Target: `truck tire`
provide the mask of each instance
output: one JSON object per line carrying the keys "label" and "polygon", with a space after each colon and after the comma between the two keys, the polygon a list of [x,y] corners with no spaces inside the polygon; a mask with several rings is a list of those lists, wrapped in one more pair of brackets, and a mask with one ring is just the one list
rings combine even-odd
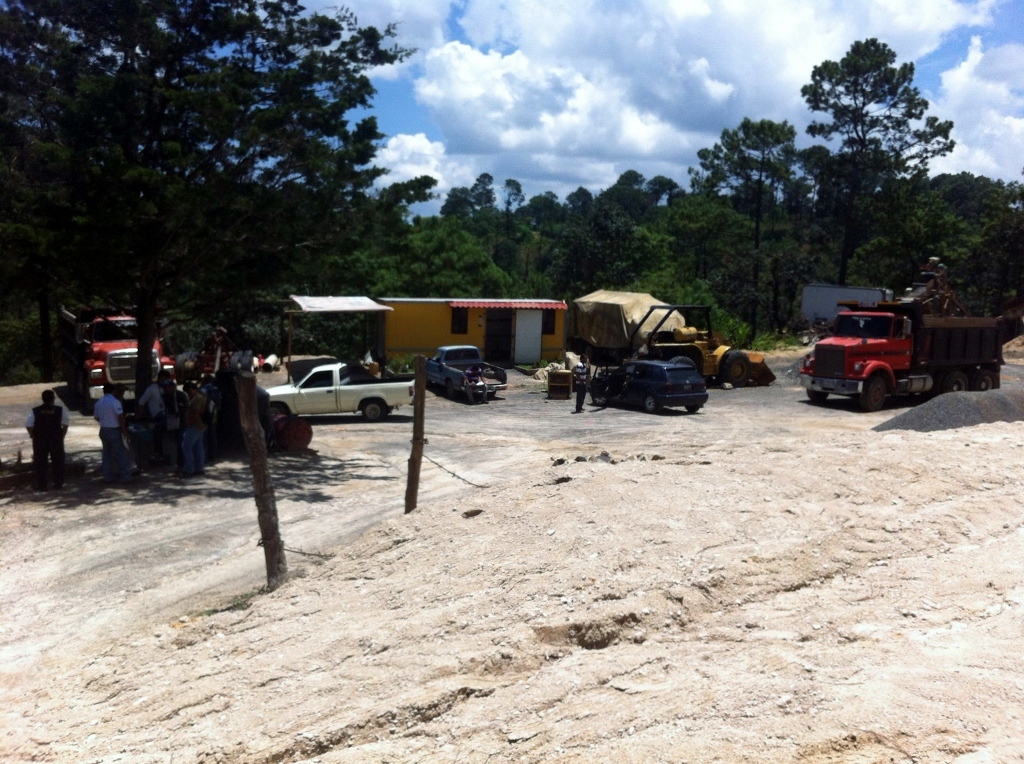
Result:
{"label": "truck tire", "polygon": [[360,410],[363,417],[367,422],[377,422],[382,420],[390,413],[391,409],[382,401],[378,399],[372,399],[364,401],[360,404]]}
{"label": "truck tire", "polygon": [[453,400],[455,396],[454,382],[450,378],[445,381],[445,395],[447,399]]}
{"label": "truck tire", "polygon": [[646,412],[652,414],[660,412],[662,408],[653,394],[649,394],[644,398],[643,407]]}
{"label": "truck tire", "polygon": [[807,396],[810,402],[814,404],[822,404],[826,402],[830,394],[828,392],[812,390],[807,390]]}
{"label": "truck tire", "polygon": [[957,370],[951,370],[944,375],[940,382],[939,389],[939,393],[946,393],[966,391],[969,387],[967,376],[963,371]]}
{"label": "truck tire", "polygon": [[268,410],[271,417],[280,416],[290,416],[290,410],[286,404],[278,402],[273,402],[268,405]]}
{"label": "truck tire", "polygon": [[608,400],[607,396],[605,392],[591,392],[591,399],[593,405],[599,407],[603,407],[607,406]]}
{"label": "truck tire", "polygon": [[971,391],[988,391],[996,388],[996,375],[992,372],[986,369],[981,369],[973,375],[970,385]]}
{"label": "truck tire", "polygon": [[703,407],[700,405],[689,405],[685,407],[686,411],[691,414],[695,414]]}
{"label": "truck tire", "polygon": [[746,386],[749,380],[750,372],[750,359],[743,351],[731,350],[724,354],[720,364],[718,378],[720,384],[729,383],[735,388],[742,388]]}
{"label": "truck tire", "polygon": [[884,405],[887,392],[885,379],[881,375],[871,376],[865,384],[860,394],[859,399],[861,409],[866,412],[874,412],[880,410]]}

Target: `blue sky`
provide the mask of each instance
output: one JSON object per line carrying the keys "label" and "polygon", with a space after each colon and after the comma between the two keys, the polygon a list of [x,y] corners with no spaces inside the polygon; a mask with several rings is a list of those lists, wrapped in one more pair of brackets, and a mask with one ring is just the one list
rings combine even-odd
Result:
{"label": "blue sky", "polygon": [[[918,69],[915,83],[932,103],[931,113],[954,122],[955,152],[932,162],[932,172],[970,172],[1019,181],[1024,163],[1024,0],[736,0],[351,0],[348,4],[363,25],[398,24],[398,43],[418,50],[407,62],[372,72],[377,91],[373,110],[385,135],[377,162],[390,170],[389,182],[428,173],[436,178],[441,195],[453,186],[468,185],[483,171],[492,174],[499,185],[506,178],[518,178],[528,195],[552,190],[562,198],[577,187],[604,188],[626,170],[635,169],[648,177],[665,174],[685,186],[698,149],[714,144],[723,129],[737,126],[744,117],[789,120],[801,133],[812,118],[798,92],[817,62],[841,58],[853,41],[877,36]],[[311,8],[335,4],[308,0]]]}

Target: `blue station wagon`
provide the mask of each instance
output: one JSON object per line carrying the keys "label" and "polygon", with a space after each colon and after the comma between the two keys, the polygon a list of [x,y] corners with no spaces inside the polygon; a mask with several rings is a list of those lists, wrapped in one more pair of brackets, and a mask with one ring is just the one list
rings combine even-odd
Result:
{"label": "blue station wagon", "polygon": [[666,407],[684,407],[689,413],[695,413],[709,400],[704,377],[688,359],[681,359],[674,362],[631,360],[609,373],[596,375],[591,384],[591,397],[594,405],[603,407],[612,404],[640,405],[647,413],[655,413]]}

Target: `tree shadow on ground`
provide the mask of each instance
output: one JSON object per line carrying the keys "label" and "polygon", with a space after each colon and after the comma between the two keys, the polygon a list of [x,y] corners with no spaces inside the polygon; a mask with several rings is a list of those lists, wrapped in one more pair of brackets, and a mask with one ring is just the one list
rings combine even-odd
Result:
{"label": "tree shadow on ground", "polygon": [[[66,511],[117,503],[126,503],[139,507],[158,505],[175,505],[199,496],[211,502],[253,499],[253,483],[248,461],[244,455],[233,455],[208,466],[204,475],[184,479],[176,477],[173,467],[157,466],[138,474],[127,484],[107,484],[102,480],[100,455],[76,454],[75,463],[84,463],[85,468],[83,477],[69,477],[62,489],[42,492],[29,488],[12,490],[8,506],[33,503],[47,510]],[[325,456],[308,449],[298,453],[276,453],[271,455],[269,462],[276,499],[315,503],[328,501],[335,498],[330,489],[351,481],[397,481],[399,476],[383,474],[382,465],[368,460],[352,459],[344,460]]]}

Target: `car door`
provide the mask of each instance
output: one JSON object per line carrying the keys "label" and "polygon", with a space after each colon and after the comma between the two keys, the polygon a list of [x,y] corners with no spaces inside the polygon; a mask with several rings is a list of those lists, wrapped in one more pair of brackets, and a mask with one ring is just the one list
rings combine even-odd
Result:
{"label": "car door", "polygon": [[295,398],[295,413],[304,414],[324,414],[337,412],[337,404],[336,369],[320,369],[312,372],[300,383]]}
{"label": "car door", "polygon": [[635,366],[634,364],[626,364],[613,371],[607,381],[607,393],[608,397],[624,401],[626,393],[626,386]]}
{"label": "car door", "polygon": [[639,363],[634,365],[632,372],[630,374],[625,393],[625,400],[631,404],[638,404],[642,402],[648,374],[648,366]]}

